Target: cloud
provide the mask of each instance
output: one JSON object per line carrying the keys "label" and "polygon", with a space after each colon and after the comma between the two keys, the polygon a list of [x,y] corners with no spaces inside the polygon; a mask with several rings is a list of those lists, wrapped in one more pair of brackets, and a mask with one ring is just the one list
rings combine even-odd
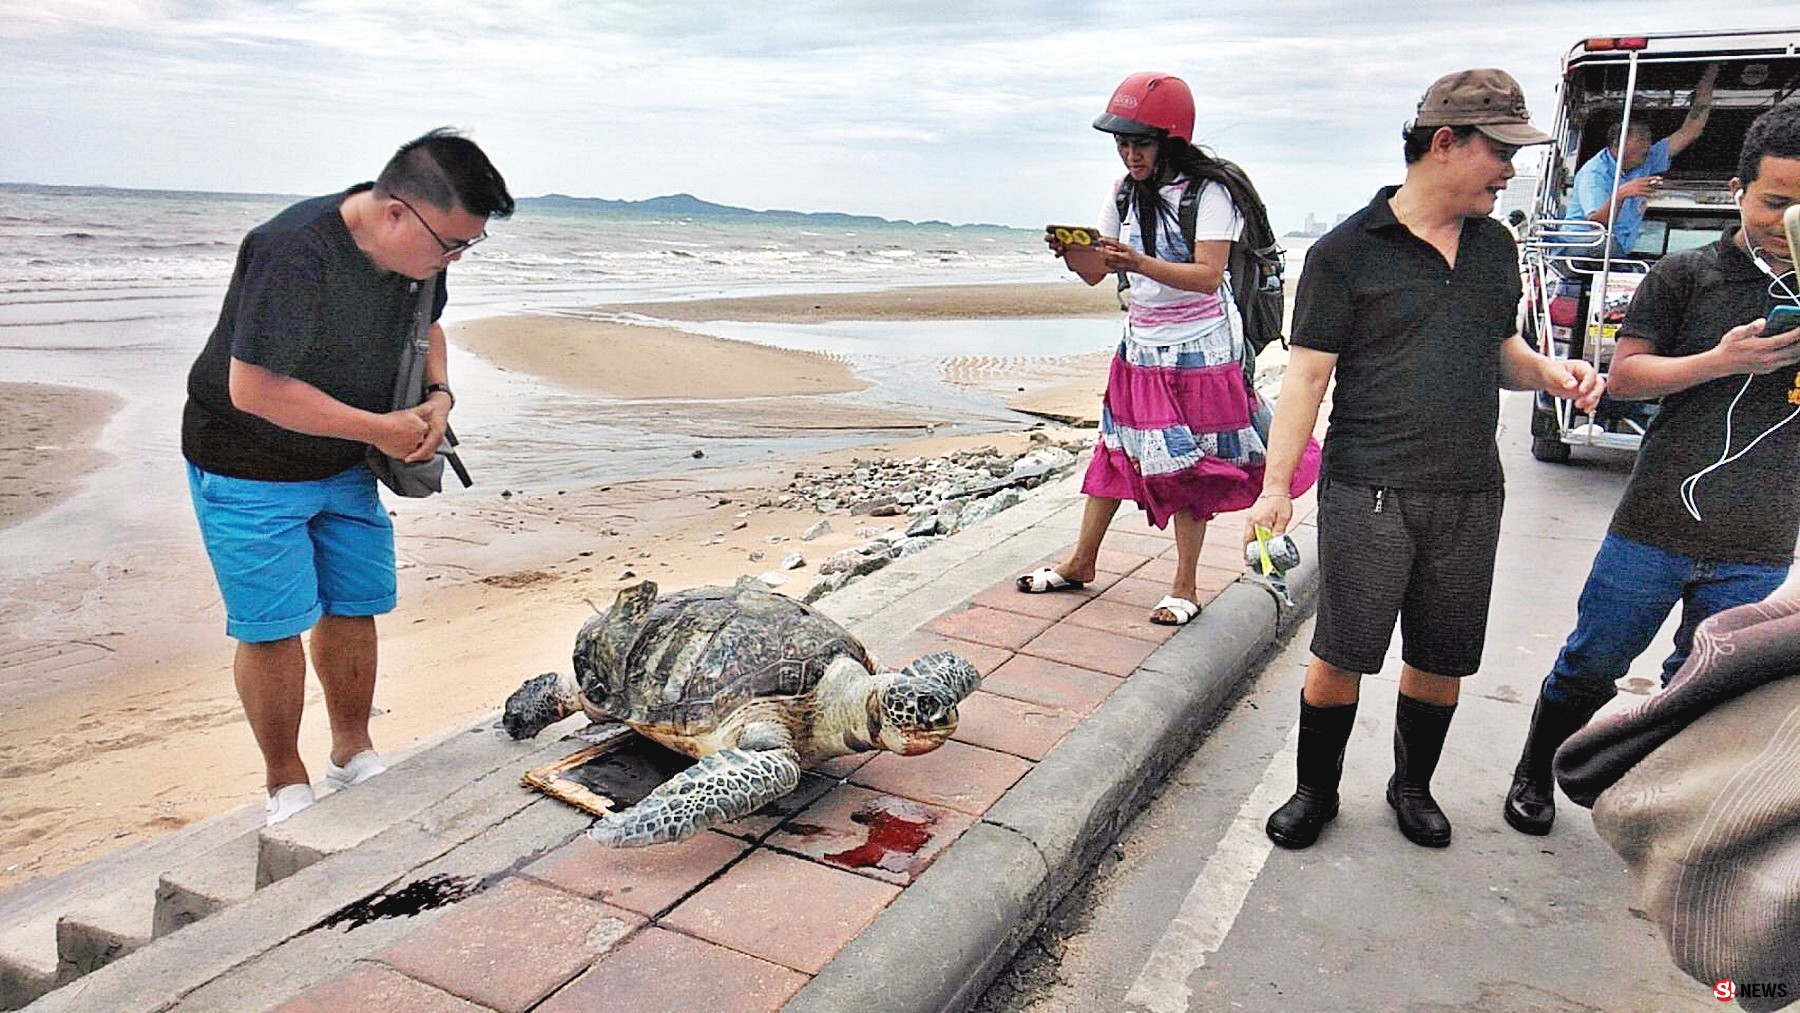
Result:
{"label": "cloud", "polygon": [[[393,0],[136,0],[69,0],[52,4],[0,1],[0,137],[0,180],[317,193],[372,174],[398,142],[439,124],[463,126],[491,151],[517,191],[637,198],[682,190],[727,203],[1020,224],[1093,213],[1118,168],[1111,146],[1087,126],[1124,74],[1154,67],[1183,75],[1197,92],[1198,138],[1253,170],[1281,228],[1360,207],[1375,187],[1400,175],[1398,131],[1432,77],[1468,66],[1503,65],[1520,77],[1539,120],[1548,124],[1560,58],[1578,37],[1617,29],[1718,29],[1718,10],[1676,1],[1361,3],[1315,0],[1159,8],[1102,0],[1092,3],[810,0],[771,4],[548,0],[450,0],[425,6]],[[1745,25],[1789,19],[1789,1],[1739,0],[1729,16]]]}

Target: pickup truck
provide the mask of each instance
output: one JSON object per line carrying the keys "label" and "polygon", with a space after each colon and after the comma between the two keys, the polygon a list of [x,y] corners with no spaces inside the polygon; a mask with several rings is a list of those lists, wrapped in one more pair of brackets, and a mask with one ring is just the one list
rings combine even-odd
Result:
{"label": "pickup truck", "polygon": [[[1740,220],[1728,190],[1749,125],[1759,114],[1800,91],[1800,29],[1595,37],[1578,42],[1564,57],[1551,144],[1546,146],[1520,248],[1525,300],[1521,333],[1545,355],[1586,358],[1604,373],[1609,366],[1617,329],[1638,282],[1662,255],[1710,243]],[[1712,113],[1701,136],[1675,157],[1646,204],[1644,222],[1630,250],[1615,252],[1608,225],[1565,217],[1577,171],[1607,145],[1608,128],[1618,123],[1622,136],[1635,123],[1647,123],[1658,140],[1681,127],[1703,73],[1718,65]],[[1533,403],[1531,454],[1540,461],[1566,462],[1576,445],[1635,451],[1657,405],[1606,398],[1589,416],[1567,403],[1540,395]]]}

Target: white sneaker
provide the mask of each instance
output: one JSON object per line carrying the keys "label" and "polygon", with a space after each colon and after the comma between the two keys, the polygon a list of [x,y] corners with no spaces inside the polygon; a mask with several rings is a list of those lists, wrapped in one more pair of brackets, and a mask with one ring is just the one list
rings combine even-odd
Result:
{"label": "white sneaker", "polygon": [[328,760],[325,781],[335,790],[342,790],[352,786],[359,785],[389,769],[373,749],[360,752],[351,758],[344,766],[340,767]]}
{"label": "white sneaker", "polygon": [[265,801],[266,826],[273,826],[286,820],[314,804],[315,797],[309,784],[290,784],[280,788]]}

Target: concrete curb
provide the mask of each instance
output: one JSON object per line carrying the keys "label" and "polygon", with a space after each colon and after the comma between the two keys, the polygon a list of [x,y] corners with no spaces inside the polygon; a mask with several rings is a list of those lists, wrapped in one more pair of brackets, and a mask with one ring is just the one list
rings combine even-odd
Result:
{"label": "concrete curb", "polygon": [[1285,634],[1313,607],[1317,593],[1316,531],[1308,524],[1292,531],[1304,562],[1288,575],[1296,607],[1278,609],[1272,591],[1245,580],[1230,586],[1192,623],[1154,653],[1096,711],[1080,724],[789,1002],[787,1013],[832,1013],[847,1009],[938,1011],[965,1009],[979,999],[986,987],[1111,842],[1219,714],[1243,680],[1257,670]]}

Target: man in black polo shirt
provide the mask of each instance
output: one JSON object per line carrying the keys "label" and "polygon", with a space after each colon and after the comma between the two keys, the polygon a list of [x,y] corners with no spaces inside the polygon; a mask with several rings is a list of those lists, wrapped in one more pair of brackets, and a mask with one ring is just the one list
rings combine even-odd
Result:
{"label": "man in black polo shirt", "polygon": [[1520,85],[1502,70],[1482,69],[1447,75],[1431,85],[1403,133],[1407,175],[1311,248],[1297,294],[1292,353],[1272,428],[1263,495],[1249,510],[1246,541],[1258,524],[1284,532],[1293,512],[1287,488],[1334,372],[1337,382],[1324,449],[1318,516],[1322,594],[1301,703],[1297,793],[1268,819],[1267,835],[1285,848],[1307,848],[1337,812],[1340,769],[1358,702],[1361,675],[1380,670],[1398,615],[1404,645],[1394,741],[1395,769],[1386,793],[1404,836],[1422,846],[1447,846],[1452,828],[1428,789],[1457,702],[1461,679],[1479,668],[1503,495],[1497,447],[1498,388],[1541,390],[1591,407],[1601,394],[1601,380],[1585,362],[1557,362],[1535,353],[1514,331],[1521,286],[1512,236],[1490,215],[1519,147],[1550,140],[1531,125]]}
{"label": "man in black polo shirt", "polygon": [[1683,614],[1661,674],[1665,686],[1686,660],[1699,622],[1730,607],[1761,601],[1786,580],[1800,533],[1800,364],[1800,329],[1765,335],[1765,318],[1776,305],[1800,305],[1800,285],[1781,219],[1786,208],[1800,202],[1800,100],[1790,100],[1761,115],[1747,132],[1732,190],[1744,224],[1707,247],[1674,253],[1657,262],[1635,293],[1622,326],[1610,376],[1617,397],[1664,399],[1643,440],[1634,470],[1579,599],[1577,623],[1544,682],[1502,815],[1524,834],[1548,835],[1555,819],[1552,761],[1557,748],[1618,692],[1614,684],[1645,649],[1678,602]]}

